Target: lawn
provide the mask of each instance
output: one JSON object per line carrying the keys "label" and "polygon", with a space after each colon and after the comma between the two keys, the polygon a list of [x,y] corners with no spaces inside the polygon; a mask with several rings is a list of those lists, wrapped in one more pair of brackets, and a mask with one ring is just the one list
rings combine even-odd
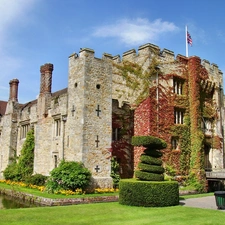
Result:
{"label": "lawn", "polygon": [[102,203],[79,205],[51,207],[28,208],[20,209],[0,210],[1,225],[47,225],[45,224],[54,225],[73,225],[71,224],[82,225],[139,225],[149,224],[183,225],[219,225],[224,224],[225,218],[225,212],[218,210],[214,210],[194,208],[181,206],[158,208],[146,208],[121,205],[116,202],[112,203]]}
{"label": "lawn", "polygon": [[[216,210],[193,208],[184,206],[180,206],[157,208],[149,208],[120,205],[117,201],[112,203],[101,203],[51,207],[46,207],[28,208],[0,210],[0,225],[27,225],[25,224],[33,225],[45,224],[54,225],[75,225],[111,225],[109,224],[128,225],[156,224],[177,225],[175,224],[184,225],[215,225],[223,224],[225,220],[225,213],[220,210]],[[69,198],[78,197],[80,196],[71,196],[55,195],[41,192],[36,190],[20,187],[12,187],[15,190],[50,198]],[[180,199],[189,198],[194,198],[212,195],[212,193],[208,193],[206,194],[193,195],[185,196],[181,196]],[[12,188],[8,185],[0,184],[0,188]],[[91,195],[95,197],[100,195]]]}

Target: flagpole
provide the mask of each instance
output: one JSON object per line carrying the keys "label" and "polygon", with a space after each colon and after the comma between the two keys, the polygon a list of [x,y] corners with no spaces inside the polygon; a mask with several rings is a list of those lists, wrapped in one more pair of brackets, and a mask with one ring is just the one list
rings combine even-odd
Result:
{"label": "flagpole", "polygon": [[187,25],[185,31],[185,35],[186,49],[186,57],[188,57],[188,47],[187,34],[188,30],[187,29]]}

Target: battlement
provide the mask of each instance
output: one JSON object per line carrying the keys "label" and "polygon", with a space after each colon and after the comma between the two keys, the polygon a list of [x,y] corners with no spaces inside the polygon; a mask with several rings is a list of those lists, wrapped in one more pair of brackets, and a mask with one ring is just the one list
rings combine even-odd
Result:
{"label": "battlement", "polygon": [[[143,63],[148,57],[150,61],[152,59],[151,58],[155,57],[159,60],[161,64],[169,62],[169,63],[176,62],[187,64],[188,60],[195,56],[188,57],[179,54],[175,56],[174,52],[170,50],[165,48],[161,50],[159,46],[149,43],[145,44],[138,47],[138,50],[132,49],[131,49],[127,51],[122,54],[122,58],[120,55],[112,56],[111,54],[105,53],[102,54],[102,60],[106,59],[111,60],[115,63],[121,63],[121,61],[130,61],[132,62]],[[201,62],[204,67],[206,68],[209,73],[209,76],[214,76],[214,78],[219,75],[219,79],[222,80],[222,76],[223,74],[221,70],[219,70],[218,65],[214,63],[211,63],[207,60],[203,59]],[[86,57],[95,58],[95,52],[93,49],[87,48],[81,48],[78,56],[77,52],[68,57],[71,58],[71,57],[76,58],[74,59],[81,57],[79,58]]]}

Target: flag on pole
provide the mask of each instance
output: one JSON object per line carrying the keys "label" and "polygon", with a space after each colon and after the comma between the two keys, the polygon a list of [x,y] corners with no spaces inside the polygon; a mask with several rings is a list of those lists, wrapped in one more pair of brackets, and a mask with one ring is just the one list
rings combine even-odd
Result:
{"label": "flag on pole", "polygon": [[187,30],[187,43],[191,45],[192,47],[192,39],[190,34]]}

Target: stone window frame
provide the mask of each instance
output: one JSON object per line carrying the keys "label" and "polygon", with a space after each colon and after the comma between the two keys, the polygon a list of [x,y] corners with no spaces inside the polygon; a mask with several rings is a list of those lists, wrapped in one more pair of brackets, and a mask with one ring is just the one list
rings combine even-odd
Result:
{"label": "stone window frame", "polygon": [[31,129],[30,120],[28,120],[20,122],[20,139],[25,139],[29,130]]}
{"label": "stone window frame", "polygon": [[55,115],[54,117],[53,115],[54,123],[54,136],[56,137],[60,137],[62,132],[61,128],[62,130],[62,124],[61,126],[62,120],[61,115]]}
{"label": "stone window frame", "polygon": [[178,95],[182,95],[183,94],[183,90],[184,80],[176,77],[174,77],[173,80],[173,92]]}
{"label": "stone window frame", "polygon": [[179,137],[172,136],[171,139],[171,146],[172,150],[178,150],[179,148]]}
{"label": "stone window frame", "polygon": [[177,124],[183,124],[184,122],[184,116],[185,110],[183,109],[178,108],[174,108],[174,123]]}
{"label": "stone window frame", "polygon": [[116,128],[112,128],[112,141],[119,141],[121,138],[121,128],[117,127]]}

